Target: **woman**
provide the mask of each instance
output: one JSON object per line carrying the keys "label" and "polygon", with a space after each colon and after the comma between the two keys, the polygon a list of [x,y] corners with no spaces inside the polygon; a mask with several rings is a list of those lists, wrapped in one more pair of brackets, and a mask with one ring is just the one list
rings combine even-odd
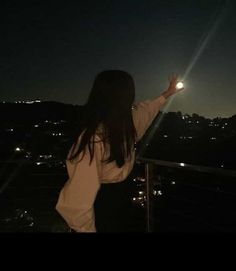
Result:
{"label": "woman", "polygon": [[100,232],[129,231],[128,227],[129,213],[129,197],[127,181],[125,181],[133,168],[135,157],[134,145],[141,139],[159,111],[162,105],[165,104],[167,98],[181,90],[176,88],[177,80],[176,76],[169,77],[169,86],[159,97],[133,105],[135,97],[135,87],[133,79],[128,73],[118,70],[109,70],[99,73],[95,79],[92,89],[85,107],[85,112],[80,131],[77,136],[75,141],[68,154],[66,161],[67,170],[69,179],[61,190],[57,204],[56,209],[64,219],[72,230],[79,232]]}

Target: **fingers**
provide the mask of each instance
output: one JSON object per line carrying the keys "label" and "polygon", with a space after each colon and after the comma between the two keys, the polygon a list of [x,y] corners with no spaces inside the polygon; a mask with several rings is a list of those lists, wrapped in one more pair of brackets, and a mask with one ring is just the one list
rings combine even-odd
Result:
{"label": "fingers", "polygon": [[171,73],[171,75],[169,75],[168,80],[169,78],[169,82],[176,82],[178,79],[178,75],[174,73]]}

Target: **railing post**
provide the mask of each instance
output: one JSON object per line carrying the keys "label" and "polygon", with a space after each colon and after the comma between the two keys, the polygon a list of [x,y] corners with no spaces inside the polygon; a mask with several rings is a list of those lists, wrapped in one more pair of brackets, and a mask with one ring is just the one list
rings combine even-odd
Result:
{"label": "railing post", "polygon": [[146,228],[147,232],[151,232],[153,231],[153,227],[152,223],[153,219],[152,214],[152,200],[153,190],[152,175],[152,171],[153,165],[149,163],[146,163],[145,166],[145,170],[146,188]]}

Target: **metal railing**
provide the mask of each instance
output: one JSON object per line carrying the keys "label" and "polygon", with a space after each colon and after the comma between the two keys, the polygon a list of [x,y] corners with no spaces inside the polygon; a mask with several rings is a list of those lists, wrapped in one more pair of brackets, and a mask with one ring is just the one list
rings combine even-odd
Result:
{"label": "metal railing", "polygon": [[[217,176],[222,179],[224,176],[231,177],[236,177],[236,171],[227,169],[217,168],[187,164],[185,163],[181,163],[166,161],[161,160],[149,159],[141,157],[137,160],[137,164],[143,164],[145,167],[146,194],[146,232],[154,232],[153,219],[153,184],[155,179],[161,176],[155,176],[153,172],[155,166],[167,168],[172,169],[180,169],[186,171],[191,171],[195,173],[198,172],[204,174],[208,174]],[[231,191],[230,195],[234,195],[236,203],[236,189],[235,191]],[[218,227],[218,228],[213,225],[211,225],[213,229],[214,227],[218,229],[218,231],[225,231]],[[198,188],[207,190],[208,189],[199,185]],[[222,194],[224,192],[218,191]],[[235,220],[236,222],[236,215]],[[235,184],[236,186],[236,181]]]}
{"label": "metal railing", "polygon": [[[157,167],[167,169],[178,170],[185,172],[189,172],[194,173],[199,172],[203,174],[216,175],[220,178],[225,176],[234,178],[236,175],[236,171],[226,169],[201,166],[194,165],[183,163],[179,163],[167,161],[151,159],[144,158],[140,158],[135,162],[138,164],[144,166],[145,170],[146,204],[145,206],[146,210],[146,216],[145,220],[146,226],[146,231],[151,232],[155,231],[153,220],[155,215],[154,212],[154,198],[153,191],[155,182],[159,182],[163,179],[162,177],[163,171],[160,172],[158,168],[157,171],[153,170]],[[61,175],[65,175],[59,172],[55,173],[49,172],[51,173],[43,173],[37,172],[36,175],[54,175],[52,174]],[[225,230],[213,225],[209,225],[213,228],[216,228],[217,231],[223,231]],[[236,203],[236,190],[235,191],[231,191],[231,195],[235,198]],[[198,190],[199,186],[202,189],[206,190],[209,188],[195,185]],[[14,176],[10,176],[12,181],[12,178],[16,177],[17,173],[18,172],[14,172]],[[34,163],[30,161],[24,161],[28,164],[36,164]],[[6,184],[3,184],[2,189],[3,191],[6,186]],[[30,175],[34,175],[33,171]],[[191,184],[193,188],[194,190],[194,185]],[[236,181],[234,186],[236,187]],[[221,190],[219,193],[223,193]],[[159,219],[157,216],[155,219]],[[7,184],[8,185],[9,183],[9,179]],[[186,183],[189,181],[187,179]]]}

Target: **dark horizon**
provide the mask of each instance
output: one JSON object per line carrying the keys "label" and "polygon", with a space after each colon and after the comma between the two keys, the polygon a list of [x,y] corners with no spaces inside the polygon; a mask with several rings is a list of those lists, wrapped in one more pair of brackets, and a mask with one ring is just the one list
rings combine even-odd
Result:
{"label": "dark horizon", "polygon": [[[0,108],[2,104],[7,104],[19,106],[23,105],[28,106],[45,103],[52,103],[59,104],[67,106],[79,107],[81,108],[86,104],[76,104],[61,102],[63,101],[44,100],[37,98],[36,98],[32,100],[29,99],[12,101],[13,102],[5,101],[0,101]],[[180,110],[176,111],[168,111],[160,110],[161,113],[165,114],[169,113],[173,113],[177,114],[181,112],[182,116],[188,115],[191,117],[194,115],[198,115],[199,117],[203,117],[203,118],[212,120],[215,119],[224,119],[224,118],[228,119],[236,116],[236,113],[230,116],[226,117],[219,116],[211,117],[206,116],[199,114],[195,112],[189,114],[188,112],[184,112]],[[29,103],[29,104],[26,103],[27,101],[32,102],[33,100],[33,103]],[[12,113],[16,113],[18,112],[14,112]],[[61,113],[63,113],[62,111]]]}

